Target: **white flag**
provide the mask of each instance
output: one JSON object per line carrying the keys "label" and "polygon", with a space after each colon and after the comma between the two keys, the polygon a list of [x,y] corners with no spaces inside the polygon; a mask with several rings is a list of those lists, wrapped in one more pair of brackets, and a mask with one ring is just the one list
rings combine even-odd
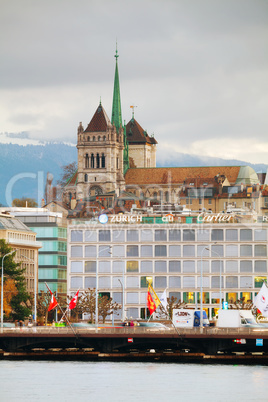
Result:
{"label": "white flag", "polygon": [[168,305],[166,292],[166,288],[165,290],[161,296],[160,299],[160,301],[165,309],[166,310]]}
{"label": "white flag", "polygon": [[264,317],[268,317],[268,289],[264,281],[262,287],[260,290],[256,297],[255,296],[254,304],[257,308],[261,312]]}

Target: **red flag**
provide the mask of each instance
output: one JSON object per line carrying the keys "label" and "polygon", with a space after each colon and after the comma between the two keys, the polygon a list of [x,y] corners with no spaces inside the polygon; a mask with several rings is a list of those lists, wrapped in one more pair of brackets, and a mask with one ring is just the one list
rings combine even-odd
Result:
{"label": "red flag", "polygon": [[160,304],[160,301],[154,290],[151,285],[148,286],[147,301],[147,306],[149,310],[150,314],[151,316]]}
{"label": "red flag", "polygon": [[69,305],[69,310],[71,310],[76,307],[77,301],[78,299],[79,289],[76,294],[70,302]]}
{"label": "red flag", "polygon": [[58,304],[58,303],[52,292],[48,286],[46,282],[45,283],[51,295],[51,301],[48,307],[48,312],[55,308]]}

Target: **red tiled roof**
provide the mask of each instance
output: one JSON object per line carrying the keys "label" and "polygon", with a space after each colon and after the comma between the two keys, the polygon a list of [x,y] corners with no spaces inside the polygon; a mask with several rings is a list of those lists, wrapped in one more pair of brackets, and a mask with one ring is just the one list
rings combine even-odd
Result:
{"label": "red tiled roof", "polygon": [[87,128],[86,128],[85,132],[104,132],[106,131],[108,126],[111,126],[111,123],[104,109],[101,104],[100,104],[97,109]]}
{"label": "red tiled roof", "polygon": [[161,184],[174,183],[182,184],[187,178],[199,177],[206,180],[210,178],[214,177],[219,174],[221,175],[225,175],[231,185],[235,183],[240,170],[240,166],[216,166],[212,167],[172,167],[150,168],[137,168],[135,169],[129,168],[125,176],[126,185],[136,184],[139,185]]}
{"label": "red tiled roof", "polygon": [[129,144],[134,143],[144,143],[157,144],[157,142],[154,137],[150,137],[147,133],[133,117],[127,124],[126,127],[126,131],[127,139]]}

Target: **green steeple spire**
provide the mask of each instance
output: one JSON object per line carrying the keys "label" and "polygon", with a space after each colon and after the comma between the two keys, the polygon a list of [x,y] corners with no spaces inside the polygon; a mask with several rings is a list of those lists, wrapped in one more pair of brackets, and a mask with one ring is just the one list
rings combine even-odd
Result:
{"label": "green steeple spire", "polygon": [[117,43],[116,46],[116,53],[114,57],[116,58],[115,76],[114,81],[113,103],[112,108],[112,117],[111,121],[115,126],[118,133],[120,127],[122,127],[122,117],[121,108],[120,89],[119,80],[118,65],[117,60],[119,56],[118,54],[117,47]]}

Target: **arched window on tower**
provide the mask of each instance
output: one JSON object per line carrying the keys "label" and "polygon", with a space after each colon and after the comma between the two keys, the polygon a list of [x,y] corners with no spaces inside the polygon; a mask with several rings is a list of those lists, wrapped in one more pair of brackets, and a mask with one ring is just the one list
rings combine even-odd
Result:
{"label": "arched window on tower", "polygon": [[96,160],[96,168],[100,168],[100,160],[99,153],[97,153]]}
{"label": "arched window on tower", "polygon": [[85,156],[85,167],[86,169],[89,168],[89,157],[87,153]]}
{"label": "arched window on tower", "polygon": [[94,168],[94,155],[92,152],[91,157],[91,168]]}
{"label": "arched window on tower", "polygon": [[85,182],[88,182],[88,176],[89,175],[85,174],[84,179]]}
{"label": "arched window on tower", "polygon": [[90,141],[90,137],[88,135],[87,139],[88,143]]}
{"label": "arched window on tower", "polygon": [[101,167],[104,168],[105,168],[105,157],[104,153],[102,153],[101,160]]}
{"label": "arched window on tower", "polygon": [[154,192],[153,194],[153,198],[156,199],[157,199],[157,195],[158,197],[157,192]]}
{"label": "arched window on tower", "polygon": [[95,141],[95,137],[94,135],[92,140]]}
{"label": "arched window on tower", "polygon": [[101,137],[99,135],[98,137],[98,141],[101,141]]}
{"label": "arched window on tower", "polygon": [[167,190],[165,193],[165,201],[168,202],[169,202],[169,193]]}
{"label": "arched window on tower", "polygon": [[103,140],[105,143],[106,139],[106,136],[103,136]]}

